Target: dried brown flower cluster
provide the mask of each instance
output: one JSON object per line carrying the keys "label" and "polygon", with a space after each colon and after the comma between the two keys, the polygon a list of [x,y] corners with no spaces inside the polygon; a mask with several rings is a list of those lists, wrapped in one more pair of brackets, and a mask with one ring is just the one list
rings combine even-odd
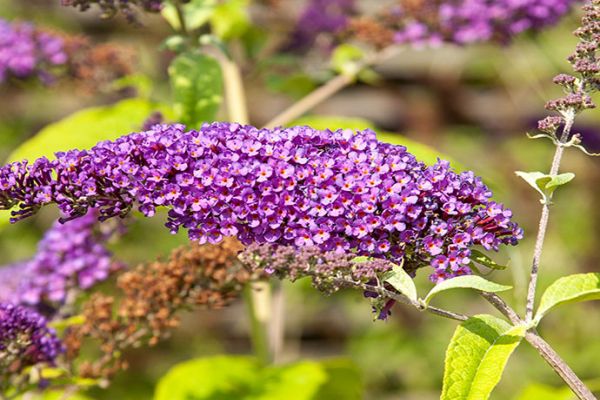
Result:
{"label": "dried brown flower cluster", "polygon": [[122,297],[118,298],[101,294],[94,294],[84,307],[85,323],[68,329],[65,340],[68,358],[72,360],[78,356],[85,340],[92,340],[100,343],[101,356],[93,361],[83,361],[79,367],[79,375],[88,378],[107,378],[126,366],[126,362],[119,357],[124,348],[145,344],[153,345],[168,334],[169,330],[178,325],[178,311],[197,306],[202,306],[212,309],[224,307],[238,297],[245,284],[253,278],[252,274],[245,269],[237,259],[237,254],[243,248],[240,243],[232,239],[228,239],[217,245],[199,245],[195,244],[175,250],[166,262],[157,261],[148,265],[142,265],[131,271],[125,273],[118,279],[118,286],[122,292]]}
{"label": "dried brown flower cluster", "polygon": [[98,92],[111,87],[112,83],[116,80],[131,74],[135,71],[135,55],[132,49],[120,45],[110,44],[94,44],[84,37],[70,37],[65,39],[65,47],[66,51],[69,56],[67,75],[72,78],[88,92]]}

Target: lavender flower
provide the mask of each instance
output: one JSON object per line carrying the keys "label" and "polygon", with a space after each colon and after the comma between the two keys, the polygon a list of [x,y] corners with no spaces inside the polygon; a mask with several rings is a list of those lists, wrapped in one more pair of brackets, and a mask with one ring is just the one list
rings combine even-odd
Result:
{"label": "lavender flower", "polygon": [[57,153],[54,161],[42,157],[32,162],[16,162],[0,168],[0,209],[21,208],[12,212],[14,221],[30,216],[45,204],[56,203],[68,219],[84,215],[90,207],[98,208],[101,219],[126,215],[135,205],[147,217],[153,216],[157,207],[169,208],[168,226],[173,233],[185,227],[193,241],[217,243],[225,236],[235,236],[245,243],[271,243],[297,247],[317,246],[321,251],[348,252],[403,262],[409,272],[428,264],[436,270],[431,278],[435,281],[469,272],[470,247],[477,245],[496,250],[500,244],[515,244],[522,235],[521,230],[511,219],[511,211],[490,199],[492,193],[472,172],[454,173],[445,160],[427,168],[403,147],[378,142],[373,131],[319,131],[306,127],[267,130],[227,123],[205,124],[199,131],[185,131],[183,125],[155,125],[151,130],[100,143],[90,150]]}
{"label": "lavender flower", "polygon": [[75,289],[84,290],[105,279],[121,265],[111,260],[111,253],[105,248],[105,243],[114,232],[113,228],[101,231],[97,223],[97,213],[91,210],[87,215],[64,224],[56,223],[48,230],[39,244],[36,255],[30,260],[5,267],[0,269],[0,301],[24,305],[45,313],[50,313],[56,310],[67,301],[68,293]]}
{"label": "lavender flower", "polygon": [[63,348],[53,329],[48,327],[45,318],[33,311],[23,307],[8,303],[0,303],[0,377],[3,375],[22,371],[23,368],[40,363],[46,363],[53,364],[57,356],[63,352]]}
{"label": "lavender flower", "polygon": [[46,82],[52,79],[51,68],[67,63],[67,56],[65,52],[63,39],[57,35],[36,29],[32,24],[21,22],[10,22],[0,19],[0,84],[10,76],[21,79],[37,76]]}
{"label": "lavender flower", "polygon": [[301,51],[305,50],[313,45],[319,35],[326,34],[332,35],[338,34],[346,28],[349,22],[349,18],[355,11],[355,0],[309,0],[306,5],[299,18],[292,34],[287,48],[296,51]]}
{"label": "lavender flower", "polygon": [[436,45],[447,42],[463,45],[480,42],[494,42],[507,43],[516,35],[525,31],[537,31],[557,23],[562,16],[569,12],[572,6],[582,1],[580,0],[411,0],[399,0],[397,4],[378,17],[377,21],[393,34],[393,41],[400,44],[427,45]]}

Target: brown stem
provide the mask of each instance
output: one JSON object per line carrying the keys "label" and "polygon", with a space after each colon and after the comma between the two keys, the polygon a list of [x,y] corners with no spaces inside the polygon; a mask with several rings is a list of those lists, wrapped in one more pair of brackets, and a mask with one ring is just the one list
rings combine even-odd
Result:
{"label": "brown stem", "polygon": [[354,73],[348,73],[340,74],[295,103],[276,116],[264,126],[267,128],[272,128],[284,125],[296,119],[322,102],[335,94],[355,81],[358,74],[366,68],[373,66],[382,62],[397,54],[400,48],[396,47],[389,47],[384,50],[371,56],[366,58],[363,62],[356,66]]}
{"label": "brown stem", "polygon": [[534,331],[530,331],[526,333],[525,338],[530,345],[535,348],[542,357],[559,376],[564,380],[579,399],[584,400],[597,400],[597,399],[587,386],[580,380],[574,372],[546,341],[542,338]]}

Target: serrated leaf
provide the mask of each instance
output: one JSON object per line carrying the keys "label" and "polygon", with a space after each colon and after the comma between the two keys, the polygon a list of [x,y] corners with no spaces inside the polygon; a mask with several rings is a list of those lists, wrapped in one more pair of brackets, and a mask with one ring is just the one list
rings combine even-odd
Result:
{"label": "serrated leaf", "polygon": [[600,273],[586,273],[584,274],[575,274],[560,278],[549,286],[542,295],[535,319],[537,324],[550,310],[558,305],[591,300],[600,300]]}
{"label": "serrated leaf", "polygon": [[217,60],[205,55],[196,53],[183,53],[174,59],[168,69],[174,101],[174,110],[178,121],[185,124],[191,128],[197,128],[204,122],[213,121],[221,103],[222,99],[223,86],[221,70]]}
{"label": "serrated leaf", "polygon": [[424,300],[427,305],[433,297],[441,292],[448,290],[460,288],[468,288],[486,292],[499,292],[508,290],[512,288],[511,286],[502,285],[485,279],[476,275],[464,275],[448,279],[436,285],[427,295]]}
{"label": "serrated leaf", "polygon": [[489,257],[483,253],[473,249],[471,249],[471,255],[470,259],[473,261],[478,263],[491,269],[499,270],[503,270],[507,268],[507,267],[499,264],[494,261]]}
{"label": "serrated leaf", "polygon": [[446,353],[445,368],[441,400],[486,400],[500,379],[509,357],[521,341],[527,329],[523,326],[513,327],[505,321],[489,315],[479,315],[470,318],[458,326],[452,338]]}
{"label": "serrated leaf", "polygon": [[398,265],[394,265],[391,271],[387,273],[385,277],[385,281],[395,288],[396,290],[415,302],[418,300],[417,294],[417,290],[413,280],[410,276],[402,267]]}

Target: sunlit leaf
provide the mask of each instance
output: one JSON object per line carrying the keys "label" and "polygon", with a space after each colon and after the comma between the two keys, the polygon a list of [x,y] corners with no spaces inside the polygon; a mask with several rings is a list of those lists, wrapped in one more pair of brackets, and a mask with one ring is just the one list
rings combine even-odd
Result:
{"label": "sunlit leaf", "polygon": [[214,34],[222,40],[227,40],[240,37],[247,31],[250,26],[250,20],[248,12],[249,0],[223,0],[215,7],[210,19],[211,26]]}
{"label": "sunlit leaf", "polygon": [[560,278],[550,285],[542,295],[535,319],[538,323],[550,310],[558,305],[591,300],[600,300],[600,273],[586,273],[584,274],[575,274]]}
{"label": "sunlit leaf", "polygon": [[441,400],[486,400],[499,381],[510,356],[521,341],[527,329],[522,326],[512,327],[506,322],[490,315],[479,315],[470,318],[458,326],[447,349],[442,393]]}
{"label": "sunlit leaf", "polygon": [[121,136],[140,130],[145,119],[154,111],[159,111],[164,114],[167,119],[173,119],[173,113],[168,106],[137,98],[123,100],[112,105],[88,108],[74,113],[57,122],[47,125],[38,133],[15,149],[8,157],[9,161],[32,160],[44,156],[53,159],[55,152],[73,149],[89,149],[100,141],[107,140],[113,140]]}
{"label": "sunlit leaf", "polygon": [[347,361],[342,360],[314,361],[303,361],[285,365],[269,366],[261,366],[254,358],[241,356],[215,356],[188,361],[177,365],[161,378],[157,386],[154,400],[227,400],[242,399],[265,400],[328,400],[333,393],[345,399],[358,400],[362,397],[362,388],[356,367]]}
{"label": "sunlit leaf", "polygon": [[572,391],[567,387],[555,388],[555,387],[539,384],[531,384],[524,389],[517,397],[515,400],[574,400],[575,397]]}
{"label": "sunlit leaf", "polygon": [[417,301],[417,290],[413,280],[406,272],[402,267],[398,265],[394,265],[391,271],[386,274],[385,278],[385,282],[389,283],[393,287],[399,292],[405,295],[411,300],[415,302]]}

